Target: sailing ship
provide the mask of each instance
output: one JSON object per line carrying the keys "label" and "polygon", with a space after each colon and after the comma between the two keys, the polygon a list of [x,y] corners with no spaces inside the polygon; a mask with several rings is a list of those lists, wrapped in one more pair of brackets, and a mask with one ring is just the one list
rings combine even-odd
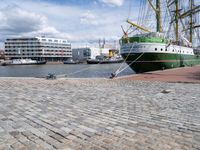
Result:
{"label": "sailing ship", "polygon": [[[198,35],[199,38],[199,29],[200,25],[196,24],[200,19],[200,14],[199,16],[200,9],[200,5],[192,0],[184,0],[184,3],[181,3],[181,0],[145,0],[141,0],[154,12],[154,16],[156,17],[156,32],[152,32],[152,30],[141,25],[134,23],[128,19],[127,22],[131,25],[130,27],[133,31],[136,30],[140,32],[139,34],[135,34],[131,36],[128,32],[129,30],[125,31],[122,27],[124,34],[120,41],[121,47],[121,54],[123,58],[130,67],[137,73],[159,70],[195,65],[200,64],[200,55],[198,50],[194,50],[192,43],[194,43],[193,39],[194,35]],[[165,9],[169,17],[169,22],[166,21],[166,15],[162,18],[163,9]],[[182,9],[181,6],[187,2],[185,1],[189,1],[189,9],[186,10],[186,8]],[[164,30],[163,26],[163,22],[168,24],[168,31]],[[171,28],[173,27],[174,36],[172,38]],[[149,9],[147,9],[147,14],[149,13]],[[196,39],[195,44],[198,44]],[[166,5],[162,7],[165,2]]]}

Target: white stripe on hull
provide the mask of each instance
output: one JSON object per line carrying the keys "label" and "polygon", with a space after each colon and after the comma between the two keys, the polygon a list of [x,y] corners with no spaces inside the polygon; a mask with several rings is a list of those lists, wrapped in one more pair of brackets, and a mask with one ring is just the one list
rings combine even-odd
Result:
{"label": "white stripe on hull", "polygon": [[128,44],[123,44],[121,47],[121,51],[120,49],[121,54],[134,53],[160,53],[175,54],[192,55],[194,55],[193,48],[181,46],[170,44],[171,45],[159,43],[126,43]]}

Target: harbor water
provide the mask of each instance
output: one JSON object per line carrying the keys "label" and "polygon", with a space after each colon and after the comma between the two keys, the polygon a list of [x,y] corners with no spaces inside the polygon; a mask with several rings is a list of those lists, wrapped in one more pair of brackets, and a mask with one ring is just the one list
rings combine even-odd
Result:
{"label": "harbor water", "polygon": [[50,73],[52,73],[58,76],[66,76],[70,78],[106,78],[110,77],[111,73],[113,73],[118,69],[119,69],[121,65],[121,69],[128,67],[117,76],[121,76],[128,75],[135,73],[125,64],[91,64],[93,65],[83,64],[70,65],[62,64],[48,64],[44,65],[33,65],[5,66],[0,66],[0,77],[44,77],[48,75]]}

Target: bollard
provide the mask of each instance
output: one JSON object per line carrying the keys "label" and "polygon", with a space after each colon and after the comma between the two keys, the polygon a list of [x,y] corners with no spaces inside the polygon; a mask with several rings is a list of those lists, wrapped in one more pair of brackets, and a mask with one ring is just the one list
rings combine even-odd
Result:
{"label": "bollard", "polygon": [[111,73],[110,79],[112,79],[117,75],[115,73]]}
{"label": "bollard", "polygon": [[56,78],[55,74],[51,73],[49,73],[46,77],[47,80],[51,79],[52,80],[56,79]]}

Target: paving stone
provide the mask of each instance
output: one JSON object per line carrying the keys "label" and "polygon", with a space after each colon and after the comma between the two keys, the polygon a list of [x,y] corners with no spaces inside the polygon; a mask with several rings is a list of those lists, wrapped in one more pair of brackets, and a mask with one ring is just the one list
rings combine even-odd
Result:
{"label": "paving stone", "polygon": [[200,149],[200,105],[199,101],[200,93],[200,88],[198,84],[166,83],[118,80],[96,79],[60,79],[53,81],[38,79],[20,79],[14,78],[8,79],[0,78],[0,149],[45,149],[94,150],[105,149],[112,150],[163,149],[167,150],[174,149]]}

